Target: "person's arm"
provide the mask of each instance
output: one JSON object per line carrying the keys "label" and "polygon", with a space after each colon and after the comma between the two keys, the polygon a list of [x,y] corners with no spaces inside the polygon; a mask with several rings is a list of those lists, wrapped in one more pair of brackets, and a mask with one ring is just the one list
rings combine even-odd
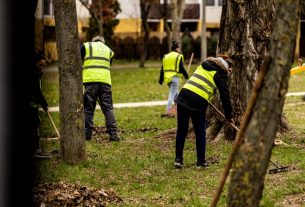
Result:
{"label": "person's arm", "polygon": [[34,84],[33,88],[34,86],[33,90],[33,94],[38,102],[42,108],[46,111],[48,110],[48,105],[46,100],[41,90],[40,85],[40,79],[38,75],[36,75],[34,82],[35,86]]}
{"label": "person's arm", "polygon": [[180,59],[179,68],[179,73],[182,73],[186,80],[187,78],[188,80],[188,76],[187,72],[184,67],[182,59]]}
{"label": "person's arm", "polygon": [[114,53],[112,50],[110,53],[110,66],[111,66],[113,61]]}
{"label": "person's arm", "polygon": [[84,61],[84,59],[86,52],[85,47],[82,43],[80,50],[81,54],[81,60]]}
{"label": "person's arm", "polygon": [[164,78],[164,74],[163,65],[161,67],[159,80],[159,84],[162,85],[163,83]]}
{"label": "person's arm", "polygon": [[220,98],[222,102],[224,109],[225,116],[228,121],[232,121],[232,107],[231,103],[229,90],[227,82],[227,74],[223,71],[217,71],[214,77],[214,80],[216,85],[218,89],[220,94]]}

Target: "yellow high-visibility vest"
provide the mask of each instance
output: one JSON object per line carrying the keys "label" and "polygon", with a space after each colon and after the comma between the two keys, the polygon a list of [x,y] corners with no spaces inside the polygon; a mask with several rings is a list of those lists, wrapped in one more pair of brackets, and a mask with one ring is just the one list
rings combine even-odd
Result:
{"label": "yellow high-visibility vest", "polygon": [[114,54],[112,50],[107,46],[101,42],[88,42],[84,44],[86,50],[86,54],[84,58],[83,69],[83,83],[98,82],[105,83],[111,85],[110,64],[110,60],[113,56]]}
{"label": "yellow high-visibility vest", "polygon": [[172,51],[164,56],[163,61],[164,79],[165,83],[168,84],[169,84],[174,76],[182,77],[180,76],[183,74],[179,73],[179,67],[180,61],[184,61],[184,59],[183,55],[178,53],[179,52]]}
{"label": "yellow high-visibility vest", "polygon": [[211,101],[217,89],[216,85],[214,81],[214,75],[215,75],[217,71],[211,71],[205,70],[201,65],[196,68],[196,69],[194,73],[183,87],[184,88],[189,90],[197,94],[209,102]]}

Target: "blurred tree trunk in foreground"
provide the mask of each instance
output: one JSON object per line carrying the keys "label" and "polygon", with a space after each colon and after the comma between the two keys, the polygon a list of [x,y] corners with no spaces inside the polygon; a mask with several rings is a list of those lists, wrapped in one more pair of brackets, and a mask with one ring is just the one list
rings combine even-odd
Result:
{"label": "blurred tree trunk in foreground", "polygon": [[271,59],[267,67],[267,71],[262,83],[261,89],[258,95],[252,112],[251,112],[249,121],[246,125],[245,132],[243,136],[243,141],[236,155],[233,165],[233,169],[229,186],[228,206],[233,207],[233,206],[240,207],[254,207],[258,206],[261,198],[264,185],[264,180],[270,158],[275,136],[279,126],[286,94],[288,89],[288,83],[290,74],[290,70],[294,57],[296,37],[298,22],[298,17],[299,1],[275,0],[276,11],[276,15],[273,22],[273,30],[271,38],[270,55]]}
{"label": "blurred tree trunk in foreground", "polygon": [[85,159],[85,141],[84,118],[82,86],[82,66],[80,57],[79,40],[76,11],[76,4],[74,0],[54,0],[55,20],[55,24],[57,45],[57,49],[59,56],[59,77],[60,87],[59,91],[60,97],[59,96],[60,118],[60,132],[61,156],[65,162],[73,164],[81,161]]}
{"label": "blurred tree trunk in foreground", "polygon": [[[234,65],[232,74],[229,78],[229,85],[234,117],[237,126],[239,125],[255,83],[256,76],[262,64],[264,53],[269,46],[271,31],[271,26],[273,17],[274,9],[273,1],[264,0],[259,2],[250,0],[233,1],[225,0],[222,9],[220,28],[220,33],[217,54],[226,53],[231,56]],[[234,139],[236,134],[236,133],[232,127],[224,122],[223,118],[217,114],[214,110],[209,109],[207,113],[208,120],[207,121],[207,138],[210,139],[220,138],[224,136],[227,139]],[[212,103],[220,110],[224,109],[223,108],[218,94]]]}

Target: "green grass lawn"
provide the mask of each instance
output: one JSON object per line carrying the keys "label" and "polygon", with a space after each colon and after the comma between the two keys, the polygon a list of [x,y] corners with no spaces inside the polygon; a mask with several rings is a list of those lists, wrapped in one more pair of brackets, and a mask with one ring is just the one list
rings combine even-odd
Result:
{"label": "green grass lawn", "polygon": [[[106,134],[96,134],[91,142],[86,142],[87,160],[78,165],[67,165],[58,159],[44,160],[36,160],[40,170],[37,173],[37,179],[41,182],[57,182],[61,181],[110,190],[114,190],[124,201],[119,206],[209,206],[215,189],[231,149],[231,143],[223,141],[217,143],[207,143],[207,160],[213,162],[208,170],[195,169],[196,155],[194,139],[187,139],[184,153],[185,157],[185,166],[181,171],[173,168],[175,142],[173,136],[157,137],[163,131],[176,127],[176,119],[170,118],[161,118],[160,115],[165,111],[165,106],[128,108],[114,109],[120,132],[120,136],[124,139],[120,142],[108,142]],[[278,146],[273,149],[272,160],[283,166],[289,165],[289,171],[273,175],[267,174],[266,179],[264,193],[261,206],[288,206],[282,203],[287,197],[304,197],[305,191],[305,102],[302,102],[300,97],[288,97],[284,109],[286,115],[294,131],[280,138],[289,145],[285,146]],[[127,102],[161,100],[165,100],[168,92],[167,86],[158,85],[159,68],[137,69],[118,69],[112,71],[113,81],[113,90],[114,102]],[[57,104],[55,88],[56,88],[58,78],[54,72],[46,75],[44,89],[50,104]],[[301,73],[291,77],[288,91],[305,91],[305,74]],[[52,137],[56,136],[51,124],[44,112],[41,112],[42,123],[41,132],[41,137]],[[43,147],[47,150],[60,149],[57,141],[49,142],[42,140]],[[95,116],[95,126],[104,126],[104,117],[99,109]],[[226,200],[227,186],[220,199],[219,206],[225,206]],[[59,126],[58,113],[52,113],[55,123]],[[305,206],[305,202],[299,206]]]}

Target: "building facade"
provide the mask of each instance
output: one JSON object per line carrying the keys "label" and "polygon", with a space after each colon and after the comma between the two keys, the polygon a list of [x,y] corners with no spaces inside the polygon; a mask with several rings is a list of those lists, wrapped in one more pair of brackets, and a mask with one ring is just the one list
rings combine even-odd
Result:
{"label": "building facade", "polygon": [[[139,58],[139,41],[141,38],[141,21],[140,0],[118,0],[122,11],[115,17],[120,20],[114,31],[113,42],[113,46],[118,58],[131,58],[135,59]],[[58,59],[56,48],[54,12],[52,0],[38,0],[36,13],[35,32],[35,50],[42,50],[49,61],[57,61]],[[149,46],[159,53],[149,54],[149,58],[156,59],[162,57],[162,54],[166,52],[167,48],[165,41],[166,36],[165,25],[163,18],[164,14],[162,11],[166,11],[166,20],[169,26],[171,26],[171,18],[169,4],[165,9],[164,0],[160,0],[160,2],[152,4],[150,10],[148,17],[148,22],[150,29],[150,41]],[[192,39],[192,46],[197,54],[201,47],[198,48],[198,39],[200,39],[202,24],[202,0],[185,0],[184,10],[181,25],[181,33],[182,37],[186,32]],[[219,30],[222,7],[223,0],[206,0],[206,19],[207,37],[212,39],[217,40]],[[84,37],[89,26],[89,22],[90,14],[87,9],[80,2],[80,0],[76,0],[76,5],[80,38]],[[305,15],[302,13],[297,40],[296,56],[305,57]],[[212,44],[208,42],[208,47]]]}

